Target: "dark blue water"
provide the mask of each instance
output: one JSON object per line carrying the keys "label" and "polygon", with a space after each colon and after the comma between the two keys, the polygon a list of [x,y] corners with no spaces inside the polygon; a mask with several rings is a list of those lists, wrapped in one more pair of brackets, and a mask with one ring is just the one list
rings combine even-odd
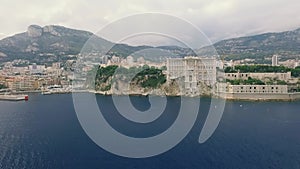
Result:
{"label": "dark blue water", "polygon": [[[90,140],[81,127],[73,107],[71,95],[54,95],[44,96],[36,94],[31,96],[29,102],[0,102],[0,168],[6,169],[10,168],[55,169],[81,169],[85,168],[90,169],[98,168],[105,169],[152,169],[156,168],[169,169],[232,169],[256,169],[268,168],[281,169],[300,169],[300,102],[227,102],[221,123],[212,137],[202,145],[197,142],[209,105],[209,98],[201,99],[201,109],[197,121],[189,135],[178,145],[170,151],[155,157],[144,159],[132,159],[115,156],[103,150]],[[129,135],[138,134],[140,138],[154,135],[168,128],[177,117],[176,109],[178,109],[179,98],[169,98],[166,113],[151,127],[147,125],[136,127],[120,117],[111,106],[111,97],[98,96],[99,105],[102,106],[106,118],[115,129]],[[141,110],[146,109],[150,106],[146,98],[138,97],[132,97],[132,102]],[[124,128],[125,123],[128,127]]]}

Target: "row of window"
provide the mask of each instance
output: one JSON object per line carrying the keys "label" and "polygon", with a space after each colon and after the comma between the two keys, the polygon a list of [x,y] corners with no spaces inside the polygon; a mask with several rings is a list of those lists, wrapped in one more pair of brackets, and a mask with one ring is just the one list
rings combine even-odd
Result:
{"label": "row of window", "polygon": [[239,90],[235,92],[240,93],[286,93],[283,91],[278,90],[274,91],[273,90],[271,91],[255,91],[257,90],[251,91],[245,91],[241,90],[240,92]]}
{"label": "row of window", "polygon": [[[278,87],[271,87],[272,91],[274,89],[276,89],[276,90],[280,88]],[[250,89],[257,89],[257,87],[255,86],[253,87],[248,87]],[[264,87],[261,87],[263,90],[267,88],[263,86]],[[244,89],[243,85],[242,87],[241,85],[240,89]],[[246,87],[245,87],[246,90],[248,88]]]}

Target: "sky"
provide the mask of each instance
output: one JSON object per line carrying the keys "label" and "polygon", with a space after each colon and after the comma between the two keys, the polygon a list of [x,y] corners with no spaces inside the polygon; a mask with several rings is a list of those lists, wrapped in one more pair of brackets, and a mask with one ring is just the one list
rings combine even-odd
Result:
{"label": "sky", "polygon": [[[61,25],[67,27],[86,30],[95,33],[106,25],[126,16],[148,12],[162,13],[181,18],[193,24],[201,30],[213,42],[234,37],[244,36],[268,32],[277,32],[296,29],[300,27],[300,13],[299,15],[300,4],[300,0],[203,0],[104,0],[31,0],[1,0],[0,13],[0,20],[1,24],[0,31],[0,39],[18,33],[26,31],[27,27],[32,24],[35,24],[43,26],[48,25]],[[128,43],[136,43],[134,41],[130,42]]]}

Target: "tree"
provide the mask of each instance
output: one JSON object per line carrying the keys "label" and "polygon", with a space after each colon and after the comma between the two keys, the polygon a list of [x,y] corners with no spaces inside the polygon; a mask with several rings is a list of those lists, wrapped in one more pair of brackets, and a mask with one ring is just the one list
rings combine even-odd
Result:
{"label": "tree", "polygon": [[0,84],[0,89],[4,89],[7,88],[4,84]]}

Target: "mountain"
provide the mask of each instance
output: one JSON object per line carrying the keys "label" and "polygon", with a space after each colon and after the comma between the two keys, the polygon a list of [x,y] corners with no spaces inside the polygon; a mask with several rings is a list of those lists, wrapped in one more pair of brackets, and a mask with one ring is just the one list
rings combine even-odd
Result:
{"label": "mountain", "polygon": [[[62,55],[73,55],[79,53],[81,49],[84,44],[93,34],[89,32],[85,31],[70,29],[60,26],[56,26],[52,25],[50,26],[41,27],[37,25],[32,25],[28,27],[27,32],[17,34],[11,37],[6,38],[0,41],[0,52],[6,56],[1,58],[3,60],[9,60],[22,58],[32,60],[45,60],[50,58],[55,59]],[[110,44],[112,43],[101,38],[95,38],[95,44]]]}
{"label": "mountain", "polygon": [[[17,34],[13,36],[0,40],[0,62],[8,61],[16,59],[25,59],[39,63],[43,63],[68,59],[70,55],[75,55],[79,53],[88,40],[90,43],[85,47],[91,51],[95,51],[100,52],[104,49],[112,47],[108,54],[113,55],[117,55],[123,57],[125,57],[137,51],[144,50],[144,49],[155,48],[150,46],[130,46],[126,44],[116,44],[97,36],[90,32],[86,31],[72,29],[61,26],[51,25],[42,27],[37,25],[30,25],[24,33]],[[186,49],[179,47],[173,47],[169,49],[182,56],[186,54]],[[163,49],[165,50],[169,47],[162,47],[157,49]]]}
{"label": "mountain", "polygon": [[291,58],[300,56],[300,28],[293,31],[288,31],[276,33],[268,33],[251,36],[235,38],[231,39],[223,40],[214,44],[214,46],[220,55],[228,59],[249,58],[261,59],[262,60],[267,56],[271,56],[277,54],[285,58]]}
{"label": "mountain", "polygon": [[[61,26],[51,25],[42,27],[37,25],[30,25],[26,32],[9,37],[0,40],[0,62],[8,61],[16,59],[25,59],[39,63],[49,63],[49,62],[65,60],[79,53],[88,40],[90,40],[89,46],[85,46],[92,51],[100,52],[109,47],[113,47],[107,54],[125,57],[136,52],[147,49],[148,51],[144,53],[138,53],[142,56],[152,54],[153,48],[173,54],[172,57],[181,57],[189,55],[194,55],[194,51],[191,49],[175,46],[161,46],[157,47],[147,46],[132,46],[125,44],[116,44],[97,36],[92,33],[87,31],[71,29]],[[215,48],[221,57],[228,60],[233,59],[254,58],[260,62],[264,62],[266,57],[272,56],[274,54],[278,54],[283,58],[296,57],[300,56],[300,29],[296,29],[298,30],[275,33],[268,33],[257,35],[223,40],[214,44],[215,45],[195,50],[201,54],[206,55],[212,51],[213,47]],[[166,53],[162,51],[162,54],[166,55]],[[156,55],[160,55],[159,51]]]}

